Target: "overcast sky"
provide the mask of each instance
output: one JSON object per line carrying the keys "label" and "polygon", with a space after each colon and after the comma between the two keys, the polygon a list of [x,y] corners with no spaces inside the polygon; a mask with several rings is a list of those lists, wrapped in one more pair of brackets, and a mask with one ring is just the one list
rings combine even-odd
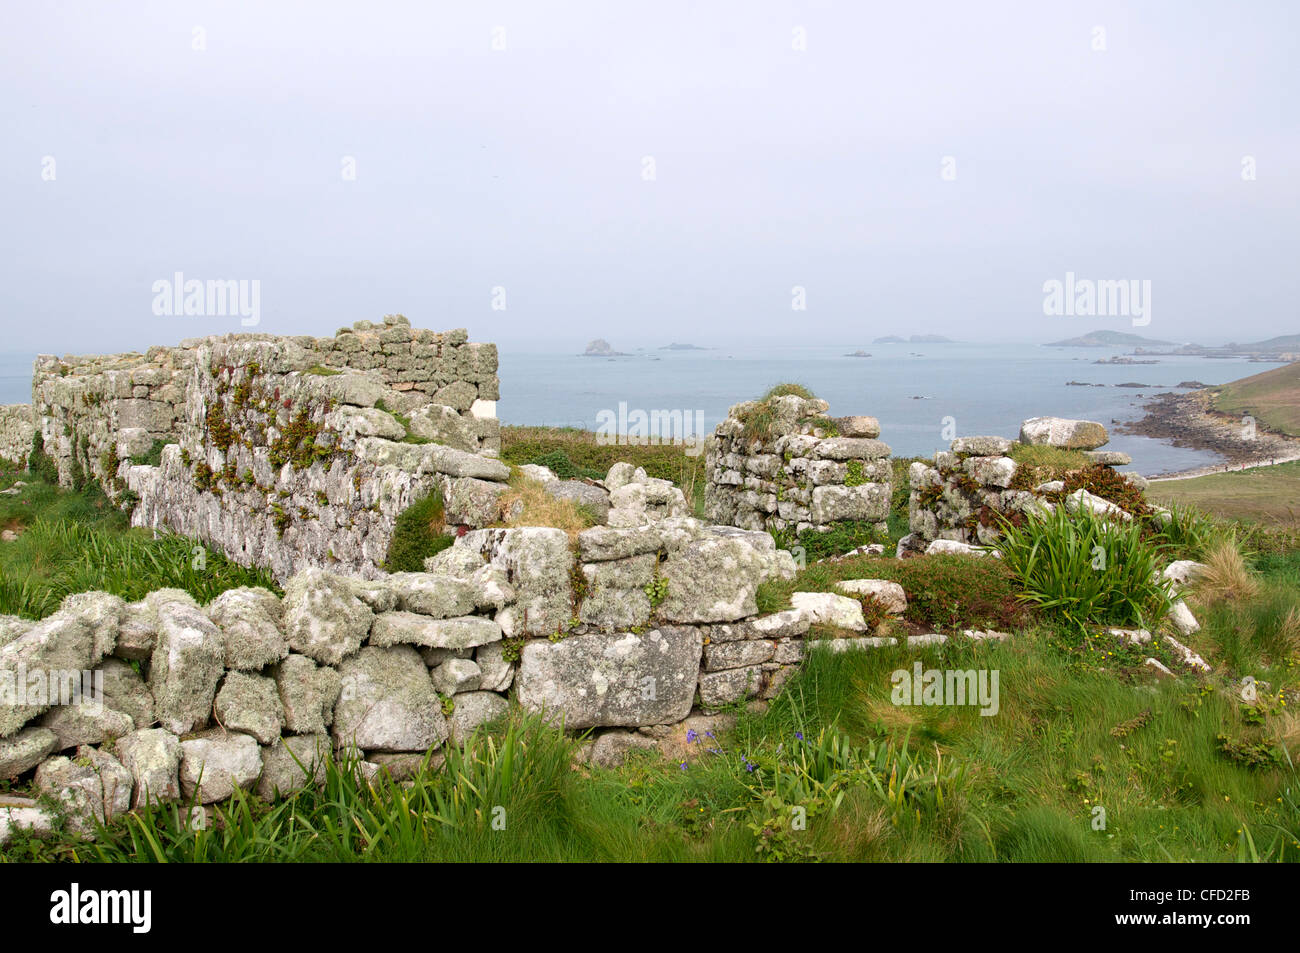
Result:
{"label": "overcast sky", "polygon": [[[193,3],[7,3],[0,38],[0,297],[5,313],[0,351],[99,352],[241,329],[239,315],[155,315],[153,283],[173,277],[260,281],[260,332],[329,334],[340,325],[402,311],[419,327],[468,327],[472,338],[521,347],[540,340],[566,351],[600,335],[621,346],[759,338],[856,343],[883,334],[941,333],[967,339],[1043,340],[1106,326],[1174,340],[1247,340],[1300,331],[1300,124],[1296,3],[1001,3],[723,2]],[[1135,329],[1127,318],[1045,317],[1043,283],[1070,271],[1080,278],[1151,280],[1151,324]],[[791,310],[794,287],[805,288],[806,311]]]}

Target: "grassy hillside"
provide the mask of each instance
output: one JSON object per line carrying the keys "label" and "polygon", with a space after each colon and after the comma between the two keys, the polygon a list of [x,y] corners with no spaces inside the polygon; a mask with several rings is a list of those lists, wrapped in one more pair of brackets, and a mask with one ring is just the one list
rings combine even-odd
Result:
{"label": "grassy hillside", "polygon": [[1226,384],[1212,390],[1212,405],[1216,410],[1233,414],[1250,414],[1260,423],[1272,430],[1294,436],[1300,436],[1300,363],[1292,363]]}

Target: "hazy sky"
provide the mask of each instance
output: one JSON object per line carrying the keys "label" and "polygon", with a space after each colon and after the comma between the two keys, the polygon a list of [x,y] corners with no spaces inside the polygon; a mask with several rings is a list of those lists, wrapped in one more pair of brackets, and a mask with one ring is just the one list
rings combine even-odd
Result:
{"label": "hazy sky", "polygon": [[[677,2],[197,3],[7,3],[0,40],[0,278],[4,350],[74,352],[128,349],[241,328],[238,316],[156,316],[153,282],[173,277],[260,281],[260,332],[318,334],[397,310],[425,328],[468,327],[473,339],[574,348],[599,335],[620,347],[684,341],[713,345],[745,336],[859,344],[881,334],[943,333],[962,338],[1047,340],[1104,326],[1175,340],[1247,340],[1300,331],[1300,122],[1296,3],[1053,3]],[[1134,329],[1127,318],[1045,317],[1043,283],[1070,271],[1081,278],[1151,280],[1151,325]],[[793,287],[805,288],[807,310],[792,311]],[[1256,179],[1243,179],[1243,157],[1253,157]],[[504,288],[506,310],[493,310],[494,288]]]}

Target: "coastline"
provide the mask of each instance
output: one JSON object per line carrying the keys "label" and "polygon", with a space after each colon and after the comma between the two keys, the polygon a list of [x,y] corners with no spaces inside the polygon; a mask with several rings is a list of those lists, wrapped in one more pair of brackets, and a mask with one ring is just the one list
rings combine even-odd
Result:
{"label": "coastline", "polygon": [[1300,440],[1268,430],[1256,423],[1253,438],[1245,434],[1241,418],[1211,409],[1211,390],[1204,389],[1181,394],[1168,392],[1155,395],[1143,408],[1146,412],[1142,418],[1116,425],[1117,432],[1154,438],[1178,447],[1214,452],[1224,459],[1222,463],[1185,470],[1152,474],[1147,477],[1152,482],[1191,478],[1208,474],[1252,469],[1300,459]]}

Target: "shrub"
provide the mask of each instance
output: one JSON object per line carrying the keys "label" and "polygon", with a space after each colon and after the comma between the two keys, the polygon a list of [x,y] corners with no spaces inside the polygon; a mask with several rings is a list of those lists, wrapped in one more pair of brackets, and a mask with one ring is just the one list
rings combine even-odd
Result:
{"label": "shrub", "polygon": [[408,506],[397,518],[383,569],[389,572],[423,572],[425,560],[452,545],[455,539],[445,532],[444,507],[441,491],[436,490]]}
{"label": "shrub", "polygon": [[1069,626],[1082,629],[1098,625],[1127,627],[1151,625],[1166,615],[1170,605],[1170,594],[1159,574],[1161,557],[1158,548],[1146,540],[1138,520],[1123,525],[1084,511],[1071,515],[1060,505],[1049,515],[1032,519],[1019,526],[1004,522],[1004,536],[999,545],[1005,565],[1017,579],[1023,599],[1058,615]]}
{"label": "shrub", "polygon": [[562,480],[583,479],[603,480],[607,471],[602,471],[593,467],[581,466],[575,464],[563,450],[555,450],[532,459],[530,463],[547,467]]}
{"label": "shrub", "polygon": [[28,469],[31,473],[47,483],[54,485],[58,484],[58,470],[55,461],[45,452],[42,433],[38,430],[33,434],[32,449],[28,459]]}
{"label": "shrub", "polygon": [[873,521],[842,521],[833,524],[831,529],[820,531],[806,528],[798,537],[798,545],[803,547],[808,561],[814,561],[843,554],[865,545],[875,542],[880,542],[882,538]]}

